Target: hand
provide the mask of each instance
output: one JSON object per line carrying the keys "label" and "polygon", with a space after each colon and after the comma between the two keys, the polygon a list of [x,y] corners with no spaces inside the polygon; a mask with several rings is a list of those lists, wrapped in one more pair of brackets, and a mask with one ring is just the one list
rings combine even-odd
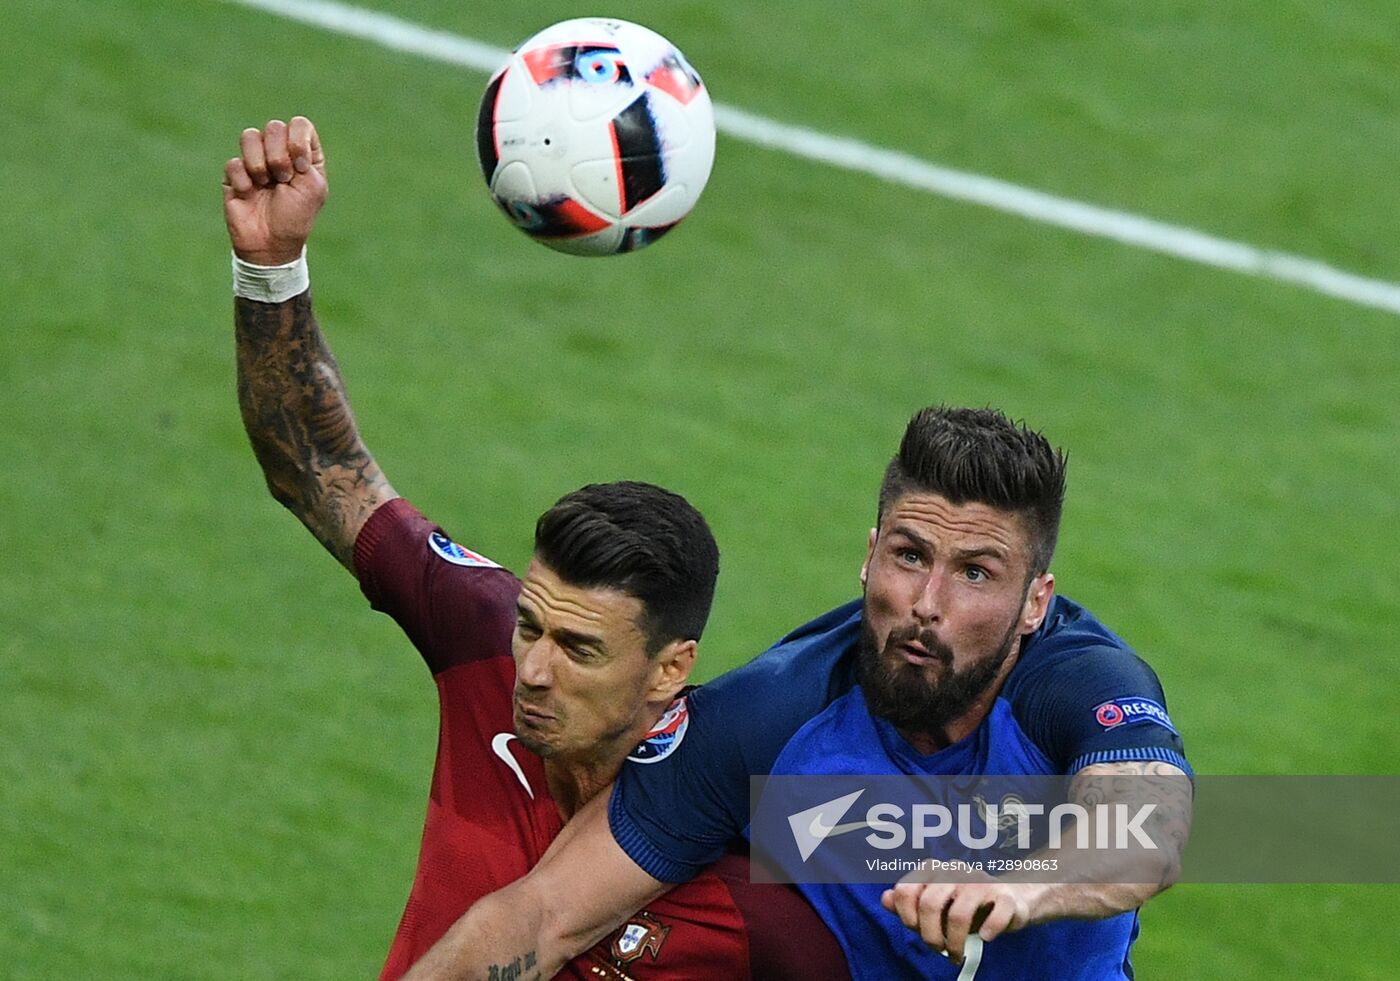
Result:
{"label": "hand", "polygon": [[904,925],[917,932],[933,949],[944,953],[957,964],[962,962],[968,937],[974,930],[984,942],[989,942],[1002,933],[1016,930],[1030,924],[1029,893],[1035,886],[1023,883],[1007,883],[969,872],[964,881],[919,882],[906,879],[882,894],[882,905],[899,916]]}
{"label": "hand", "polygon": [[226,163],[223,185],[224,214],[234,252],[242,260],[261,265],[281,265],[299,257],[328,193],[324,153],[312,122],[304,116],[295,116],[289,125],[279,120],[269,121],[264,129],[248,128],[240,135],[241,154]]}

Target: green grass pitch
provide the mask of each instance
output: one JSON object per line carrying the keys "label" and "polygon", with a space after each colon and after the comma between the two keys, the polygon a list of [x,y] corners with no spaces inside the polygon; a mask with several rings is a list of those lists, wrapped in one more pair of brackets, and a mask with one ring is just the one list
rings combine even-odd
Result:
{"label": "green grass pitch", "polygon": [[[1156,666],[1201,773],[1396,773],[1399,754],[1400,317],[941,200],[721,138],[712,182],[694,216],[663,243],[637,256],[589,262],[551,254],[510,229],[486,198],[473,158],[472,125],[484,78],[211,0],[49,0],[0,8],[0,165],[6,200],[0,212],[0,450],[8,467],[0,492],[0,975],[25,978],[344,978],[377,972],[411,881],[436,733],[433,687],[394,624],[368,611],[352,580],[266,495],[236,414],[220,173],[242,127],[303,111],[318,123],[329,151],[332,194],[310,250],[320,315],[345,372],[365,436],[396,486],[475,549],[520,569],[535,514],[580,482],[631,476],[675,486],[708,513],[724,550],[724,573],[701,670],[706,678],[751,656],[783,630],[852,595],[879,473],[909,412],[928,401],[998,405],[1035,423],[1071,452],[1071,489],[1056,569],[1062,591],[1093,607]],[[1142,4],[1013,0],[1004,3],[616,1],[605,11],[652,25],[679,42],[720,101],[956,166],[1400,281],[1399,12],[1381,0]],[[1146,979],[1388,978],[1400,973],[1396,887],[1183,886],[1149,904],[1135,960]],[[596,4],[377,0],[381,10],[503,46]]]}

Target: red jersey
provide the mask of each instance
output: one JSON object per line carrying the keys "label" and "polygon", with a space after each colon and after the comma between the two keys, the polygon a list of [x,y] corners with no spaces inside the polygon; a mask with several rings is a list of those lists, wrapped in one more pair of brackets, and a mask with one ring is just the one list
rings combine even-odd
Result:
{"label": "red jersey", "polygon": [[[394,617],[423,657],[436,680],[440,709],[439,742],[415,881],[380,980],[388,981],[404,974],[476,900],[524,875],[542,856],[564,823],[547,787],[542,760],[518,741],[513,732],[514,663],[510,653],[520,583],[511,573],[457,544],[401,498],[377,508],[358,536],[354,553],[357,576],[373,607]],[[804,900],[789,887],[749,884],[746,857],[736,853],[655,901],[565,970],[560,977],[591,979],[683,979],[848,978],[840,947]]]}

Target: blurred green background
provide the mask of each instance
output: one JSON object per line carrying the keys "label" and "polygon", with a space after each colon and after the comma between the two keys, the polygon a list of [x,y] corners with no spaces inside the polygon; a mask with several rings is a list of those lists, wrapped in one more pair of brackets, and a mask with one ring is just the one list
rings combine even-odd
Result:
{"label": "blurred green background", "polygon": [[[725,554],[701,675],[744,661],[789,627],[853,595],[879,474],[910,412],[929,401],[997,405],[1043,429],[1071,453],[1071,488],[1056,568],[1061,590],[1097,611],[1155,665],[1200,773],[1397,773],[1400,593],[1400,318],[1277,283],[1186,264],[721,139],[712,183],[692,218],[660,245],[632,257],[587,261],[552,254],[513,231],[486,197],[474,159],[472,129],[483,77],[212,0],[49,0],[0,6],[1,214],[0,509],[0,973],[13,978],[370,977],[378,971],[411,883],[437,728],[433,685],[393,623],[369,611],[352,580],[267,495],[237,419],[220,176],[243,127],[302,112],[317,122],[329,153],[332,194],[310,249],[319,313],[343,367],[366,439],[396,486],[469,546],[522,569],[534,517],[560,494],[586,481],[636,476],[680,489],[709,515]],[[604,12],[644,22],[678,42],[721,102],[1054,192],[1321,259],[1370,277],[1399,281],[1400,9],[1383,2],[1123,3],[700,2],[616,0]],[[1142,978],[1393,978],[1400,974],[1400,891],[1393,887],[1183,886],[1149,904],[1135,958]],[[380,10],[505,47],[558,18],[600,12],[594,3],[475,4],[378,0]]]}

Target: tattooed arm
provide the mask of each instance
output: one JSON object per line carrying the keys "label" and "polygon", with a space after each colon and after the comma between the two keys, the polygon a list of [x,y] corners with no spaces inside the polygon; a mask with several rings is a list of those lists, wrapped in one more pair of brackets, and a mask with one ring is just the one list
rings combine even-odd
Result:
{"label": "tattooed arm", "polygon": [[[1181,860],[1189,834],[1193,805],[1193,785],[1183,770],[1168,763],[1145,761],[1097,764],[1076,772],[1070,784],[1070,800],[1090,814],[1088,841],[1097,842],[1097,818],[1121,806],[1130,817],[1146,811],[1145,818],[1136,826],[1155,847],[1150,851],[1140,847],[1118,847],[1119,827],[1110,821],[1114,848],[1082,850],[1068,847],[1041,850],[1039,858],[1060,858],[1073,880],[1041,884],[1036,922],[1062,918],[1101,918],[1136,908],[1174,883],[1180,874]],[[1125,832],[1122,837],[1128,846],[1138,839]]]}
{"label": "tattooed arm", "polygon": [[375,508],[396,496],[359,436],[339,370],[316,322],[309,290],[285,302],[274,304],[235,298],[239,401],[244,425],[273,497],[296,515],[337,560],[353,571],[353,546],[359,531]]}
{"label": "tattooed arm", "polygon": [[[935,882],[916,872],[885,893],[881,902],[930,945],[960,962],[969,936],[974,932],[986,942],[1003,933],[1058,919],[1101,919],[1137,908],[1176,882],[1191,823],[1193,787],[1182,769],[1167,763],[1143,761],[1091,765],[1072,775],[1069,798],[1089,815],[1086,829],[1087,849],[1072,848],[1073,829],[1065,835],[1065,846],[1040,850],[1028,857],[1056,870],[1052,873],[1012,873],[997,878],[978,872],[955,879],[941,872]],[[1154,848],[1117,846],[1118,826],[1110,826],[1115,847],[1097,848],[1100,819],[1121,804],[1129,816],[1147,811],[1137,826]]]}
{"label": "tattooed arm", "polygon": [[[342,564],[353,571],[353,545],[361,527],[379,505],[397,496],[360,439],[338,367],[315,319],[309,290],[282,302],[268,303],[237,297],[235,301],[238,395],[244,425],[273,497],[293,512]],[[327,197],[324,154],[313,125],[304,117],[294,117],[290,125],[271,120],[264,130],[248,129],[241,136],[241,154],[226,163],[224,183],[224,212],[235,254],[247,262],[270,267],[295,261],[302,253],[316,216]]]}

